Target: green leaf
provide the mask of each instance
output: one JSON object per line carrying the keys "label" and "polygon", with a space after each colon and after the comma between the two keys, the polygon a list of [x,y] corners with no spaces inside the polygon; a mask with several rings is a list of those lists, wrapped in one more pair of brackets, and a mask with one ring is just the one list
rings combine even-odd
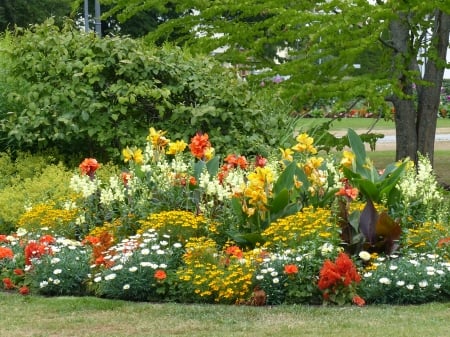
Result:
{"label": "green leaf", "polygon": [[364,165],[366,161],[366,153],[364,145],[361,139],[353,129],[348,129],[347,138],[348,136],[350,146],[353,151],[355,155],[355,159],[357,167],[362,168]]}

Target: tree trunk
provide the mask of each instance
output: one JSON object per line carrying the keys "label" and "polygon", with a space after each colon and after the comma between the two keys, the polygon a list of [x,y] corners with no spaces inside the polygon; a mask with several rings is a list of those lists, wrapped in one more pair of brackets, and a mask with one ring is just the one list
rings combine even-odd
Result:
{"label": "tree trunk", "polygon": [[[390,29],[395,59],[394,71],[400,69],[396,76],[402,91],[389,98],[395,106],[396,146],[396,159],[399,160],[408,157],[416,163],[418,159],[418,153],[429,157],[432,166],[434,157],[434,147],[441,88],[445,66],[447,49],[449,44],[450,26],[450,16],[437,10],[434,14],[434,23],[432,27],[431,39],[428,47],[429,57],[424,64],[423,78],[421,78],[418,64],[419,50],[414,44],[414,37],[408,24],[407,14],[400,14],[399,19],[391,22]],[[405,71],[417,73],[417,96],[414,95],[414,85],[411,78],[405,74]]]}
{"label": "tree trunk", "polygon": [[430,48],[436,52],[435,58],[431,57],[427,61],[425,70],[423,80],[431,84],[431,85],[422,86],[418,87],[418,119],[417,117],[418,152],[429,157],[431,164],[434,162],[434,146],[438,112],[440,100],[440,95],[445,67],[447,51],[449,43],[450,25],[450,16],[437,10],[435,16],[434,30],[431,37],[431,44]]}

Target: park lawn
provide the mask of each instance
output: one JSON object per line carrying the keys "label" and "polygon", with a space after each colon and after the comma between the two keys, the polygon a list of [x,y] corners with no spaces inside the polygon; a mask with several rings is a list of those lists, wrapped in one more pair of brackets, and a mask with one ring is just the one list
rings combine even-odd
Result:
{"label": "park lawn", "polygon": [[245,337],[268,336],[325,337],[330,336],[369,336],[373,337],[448,336],[448,318],[450,314],[450,303],[433,303],[417,306],[369,306],[360,308],[354,306],[334,307],[293,305],[289,306],[263,307],[224,305],[202,305],[140,303],[101,299],[92,297],[64,297],[50,298],[0,293],[0,336],[12,336],[79,337],[83,336],[96,337],[114,337],[131,336],[135,337],[168,336],[194,336],[217,337],[241,336]]}

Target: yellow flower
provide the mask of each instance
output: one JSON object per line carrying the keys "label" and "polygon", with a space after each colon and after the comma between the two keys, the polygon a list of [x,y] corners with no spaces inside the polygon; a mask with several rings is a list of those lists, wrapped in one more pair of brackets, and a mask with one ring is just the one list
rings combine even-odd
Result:
{"label": "yellow flower", "polygon": [[124,162],[133,161],[137,164],[141,164],[145,161],[144,160],[143,154],[141,149],[137,149],[135,148],[131,149],[128,147],[126,147],[126,148],[122,150],[122,153],[124,158]]}
{"label": "yellow flower", "polygon": [[294,152],[290,149],[284,149],[280,148],[281,153],[282,155],[282,159],[285,160],[289,161],[293,161],[293,157],[292,155]]}
{"label": "yellow flower", "polygon": [[208,161],[214,157],[214,149],[213,147],[209,147],[205,149],[204,156],[206,161]]}
{"label": "yellow flower", "polygon": [[170,142],[169,145],[168,149],[166,153],[170,155],[175,155],[184,151],[187,146],[187,142],[186,144],[183,140],[178,140],[175,142]]}
{"label": "yellow flower", "polygon": [[302,133],[296,137],[297,144],[292,147],[292,150],[299,152],[308,152],[311,154],[317,154],[317,150],[313,145],[314,140],[311,136],[310,138],[307,133]]}
{"label": "yellow flower", "polygon": [[355,159],[355,155],[354,153],[350,151],[344,150],[343,152],[343,156],[341,160],[340,164],[345,167],[350,167],[352,166]]}
{"label": "yellow flower", "polygon": [[155,147],[159,149],[161,149],[165,147],[165,146],[171,141],[163,136],[168,132],[160,130],[156,131],[152,126],[149,130],[149,134],[146,141],[150,141],[153,145]]}

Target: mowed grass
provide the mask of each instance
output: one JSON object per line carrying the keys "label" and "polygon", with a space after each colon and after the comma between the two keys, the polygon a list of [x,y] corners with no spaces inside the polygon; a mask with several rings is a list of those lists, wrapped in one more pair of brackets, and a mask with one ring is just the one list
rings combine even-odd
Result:
{"label": "mowed grass", "polygon": [[68,297],[48,298],[31,296],[25,297],[0,292],[0,336],[84,337],[114,337],[131,336],[135,337],[166,336],[203,336],[207,337],[234,336],[250,337],[257,336],[308,336],[333,337],[337,336],[406,337],[448,336],[449,331],[450,303],[434,303],[418,306],[369,306],[361,308],[352,306],[343,307],[301,306],[254,307],[246,306],[164,304],[138,303],[100,299],[91,297],[75,298]]}

